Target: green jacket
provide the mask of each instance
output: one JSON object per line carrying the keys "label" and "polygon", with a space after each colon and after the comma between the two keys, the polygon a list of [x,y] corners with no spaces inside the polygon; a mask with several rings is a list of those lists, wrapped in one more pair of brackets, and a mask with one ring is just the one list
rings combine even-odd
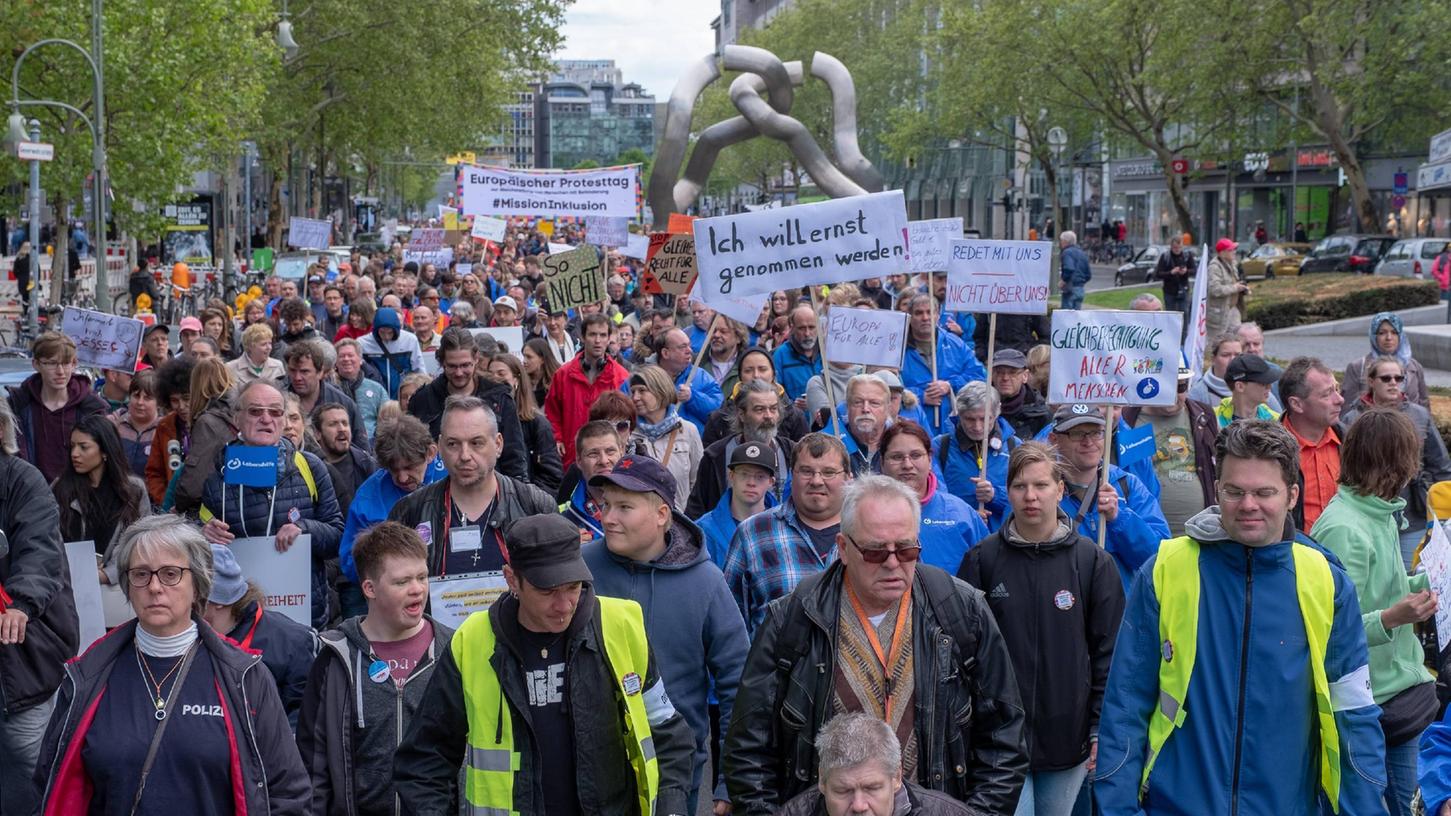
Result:
{"label": "green jacket", "polygon": [[1404,569],[1399,547],[1399,528],[1395,513],[1404,507],[1405,501],[1400,498],[1391,501],[1359,494],[1342,484],[1313,527],[1311,535],[1340,558],[1357,591],[1370,658],[1371,684],[1375,700],[1379,705],[1405,689],[1434,680],[1423,664],[1424,652],[1412,626],[1406,625],[1388,631],[1381,622],[1381,613],[1410,593],[1429,590],[1429,577],[1424,573],[1408,576]]}

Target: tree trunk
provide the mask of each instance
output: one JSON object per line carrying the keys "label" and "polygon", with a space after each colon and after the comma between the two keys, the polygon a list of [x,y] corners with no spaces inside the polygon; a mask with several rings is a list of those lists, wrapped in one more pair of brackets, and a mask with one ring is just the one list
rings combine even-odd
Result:
{"label": "tree trunk", "polygon": [[[1058,186],[1057,169],[1055,162],[1051,159],[1045,160],[1040,157],[1039,162],[1043,169],[1048,193],[1051,197],[1051,207],[1050,212],[1054,224],[1055,234],[1059,234],[1062,230],[1067,228],[1062,219]],[[1040,233],[1039,240],[1048,240],[1050,236]]]}
{"label": "tree trunk", "polygon": [[75,294],[74,281],[78,270],[69,270],[70,226],[66,215],[69,203],[68,195],[57,193],[53,200],[55,226],[53,236],[54,253],[51,264],[51,283],[48,292],[48,300],[53,306],[72,300]]}
{"label": "tree trunk", "polygon": [[1330,144],[1337,157],[1349,187],[1359,230],[1364,232],[1379,233],[1384,229],[1370,192],[1364,168],[1354,150],[1337,132],[1330,140]]}
{"label": "tree trunk", "polygon": [[[1173,172],[1172,165],[1174,156],[1173,152],[1161,147],[1155,151],[1162,168],[1181,233],[1188,234],[1195,240],[1199,237],[1195,231],[1186,196],[1184,178]],[[1151,225],[1151,233],[1148,237],[1148,243],[1154,243]]]}

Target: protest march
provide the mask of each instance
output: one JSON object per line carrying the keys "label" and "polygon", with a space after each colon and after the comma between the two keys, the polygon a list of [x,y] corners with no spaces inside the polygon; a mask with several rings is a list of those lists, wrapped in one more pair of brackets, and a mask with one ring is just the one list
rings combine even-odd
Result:
{"label": "protest march", "polygon": [[[641,816],[1332,814],[1451,814],[1450,610],[1438,601],[1451,587],[1451,463],[1400,313],[1354,319],[1371,347],[1349,360],[1286,354],[1246,314],[1239,243],[1174,240],[1159,263],[1165,298],[1085,299],[1085,284],[1102,274],[1071,228],[990,239],[953,218],[911,218],[904,191],[831,174],[784,124],[793,149],[830,195],[778,206],[654,209],[692,181],[655,190],[638,163],[551,170],[454,160],[438,207],[391,218],[367,247],[334,218],[289,216],[279,245],[236,248],[243,287],[216,293],[161,241],[136,250],[120,311],[52,297],[0,406],[0,814],[637,814]],[[23,273],[44,254],[21,228],[11,239],[17,303],[40,297]],[[770,135],[749,103],[739,121]]]}

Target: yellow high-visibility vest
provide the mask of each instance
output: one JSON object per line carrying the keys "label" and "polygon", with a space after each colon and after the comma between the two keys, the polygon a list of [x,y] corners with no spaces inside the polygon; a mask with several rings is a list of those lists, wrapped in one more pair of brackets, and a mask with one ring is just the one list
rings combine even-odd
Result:
{"label": "yellow high-visibility vest", "polygon": [[[521,766],[521,754],[514,749],[512,716],[491,662],[496,642],[489,614],[472,614],[452,637],[450,648],[460,671],[468,720],[464,794],[471,814],[478,816],[518,816],[514,804],[514,779]],[[607,663],[627,712],[623,737],[630,763],[635,771],[641,816],[651,816],[659,787],[659,772],[651,732],[651,722],[645,699],[650,690],[642,688],[647,674],[649,655],[641,607],[634,601],[597,597]]]}
{"label": "yellow high-visibility vest", "polygon": [[[1158,632],[1162,646],[1159,665],[1159,700],[1149,722],[1147,759],[1142,773],[1140,799],[1147,793],[1149,776],[1157,758],[1175,729],[1182,727],[1187,717],[1185,704],[1196,657],[1200,599],[1199,542],[1188,536],[1163,541],[1153,569],[1153,585],[1160,607]],[[1297,598],[1307,634],[1321,745],[1320,758],[1321,785],[1334,811],[1338,813],[1341,775],[1340,744],[1324,663],[1334,616],[1334,583],[1328,560],[1316,549],[1296,542],[1292,546]]]}

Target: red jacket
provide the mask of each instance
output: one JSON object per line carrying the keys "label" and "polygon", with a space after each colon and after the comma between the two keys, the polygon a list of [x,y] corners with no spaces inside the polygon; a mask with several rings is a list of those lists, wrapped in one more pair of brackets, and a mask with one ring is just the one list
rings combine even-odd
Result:
{"label": "red jacket", "polygon": [[599,395],[611,390],[618,390],[628,381],[629,371],[606,355],[604,368],[591,384],[581,368],[582,353],[568,362],[556,372],[546,396],[544,408],[556,439],[564,448],[563,467],[567,468],[575,461],[574,436],[587,421],[590,406]]}

